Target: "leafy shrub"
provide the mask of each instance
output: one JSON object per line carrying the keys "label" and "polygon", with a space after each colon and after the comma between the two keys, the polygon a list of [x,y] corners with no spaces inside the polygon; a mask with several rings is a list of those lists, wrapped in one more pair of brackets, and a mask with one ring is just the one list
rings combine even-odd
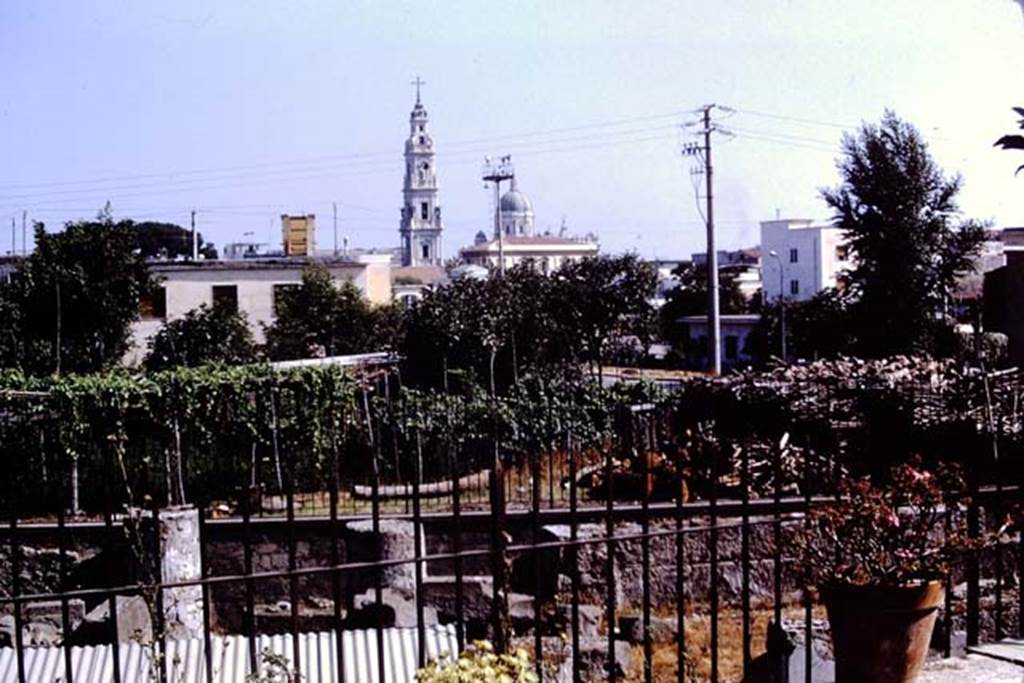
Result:
{"label": "leafy shrub", "polygon": [[478,641],[462,652],[457,660],[444,662],[433,660],[416,673],[416,680],[421,683],[539,683],[539,678],[533,670],[529,656],[525,649],[518,649],[511,653],[500,655],[495,653],[491,644],[486,641]]}

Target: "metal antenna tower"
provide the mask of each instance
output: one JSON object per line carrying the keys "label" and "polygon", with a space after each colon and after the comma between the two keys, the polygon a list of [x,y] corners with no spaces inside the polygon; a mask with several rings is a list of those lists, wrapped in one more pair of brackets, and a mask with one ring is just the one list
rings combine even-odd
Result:
{"label": "metal antenna tower", "polygon": [[509,180],[514,177],[514,168],[512,164],[510,155],[504,155],[497,161],[492,160],[491,157],[485,157],[482,173],[483,181],[493,184],[495,196],[495,233],[498,239],[499,255],[499,271],[503,276],[505,273],[505,265],[503,232],[501,226],[501,205],[500,185],[502,181]]}

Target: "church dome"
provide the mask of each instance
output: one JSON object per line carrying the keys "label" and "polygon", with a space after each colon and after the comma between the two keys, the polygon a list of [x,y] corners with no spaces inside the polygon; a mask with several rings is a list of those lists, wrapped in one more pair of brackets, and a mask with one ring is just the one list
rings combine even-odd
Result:
{"label": "church dome", "polygon": [[501,197],[500,202],[500,207],[503,212],[525,213],[532,212],[532,205],[527,197],[517,189],[515,179],[513,176],[510,190]]}

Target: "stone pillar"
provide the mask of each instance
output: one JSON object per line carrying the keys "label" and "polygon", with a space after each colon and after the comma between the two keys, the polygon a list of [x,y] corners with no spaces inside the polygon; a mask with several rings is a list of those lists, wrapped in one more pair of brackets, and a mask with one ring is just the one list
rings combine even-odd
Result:
{"label": "stone pillar", "polygon": [[[201,559],[199,514],[197,509],[192,507],[176,507],[161,510],[158,517],[159,522],[158,535],[160,546],[160,579],[162,583],[201,579]],[[181,587],[168,588],[163,591],[163,604],[165,637],[175,639],[203,638],[203,598],[200,584]]]}
{"label": "stone pillar", "polygon": [[[347,536],[346,540],[347,558],[348,562],[372,562],[403,559],[412,560],[415,556],[416,533],[420,534],[421,552],[426,554],[426,546],[422,528],[418,529],[412,521],[381,519],[379,523],[379,537],[373,534],[373,520],[363,520],[347,524]],[[413,561],[382,568],[379,575],[383,586],[393,589],[411,599],[415,596],[415,578],[416,566]],[[374,551],[379,542],[379,552]],[[425,565],[422,574],[426,576]],[[371,570],[367,575],[375,574]]]}

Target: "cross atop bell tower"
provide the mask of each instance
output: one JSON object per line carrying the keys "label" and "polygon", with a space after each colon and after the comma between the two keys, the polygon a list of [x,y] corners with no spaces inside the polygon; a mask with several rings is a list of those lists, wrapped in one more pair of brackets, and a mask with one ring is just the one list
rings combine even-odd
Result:
{"label": "cross atop bell tower", "polygon": [[400,231],[402,266],[442,265],[441,242],[442,229],[441,210],[438,200],[438,187],[435,163],[436,153],[428,125],[428,114],[422,103],[420,89],[425,82],[418,76],[410,83],[416,87],[416,101],[410,116],[410,133],[405,145],[405,171],[403,187],[403,205],[401,211]]}
{"label": "cross atop bell tower", "polygon": [[417,75],[415,80],[409,84],[416,86],[416,103],[417,105],[421,104],[420,90],[421,86],[427,84]]}

